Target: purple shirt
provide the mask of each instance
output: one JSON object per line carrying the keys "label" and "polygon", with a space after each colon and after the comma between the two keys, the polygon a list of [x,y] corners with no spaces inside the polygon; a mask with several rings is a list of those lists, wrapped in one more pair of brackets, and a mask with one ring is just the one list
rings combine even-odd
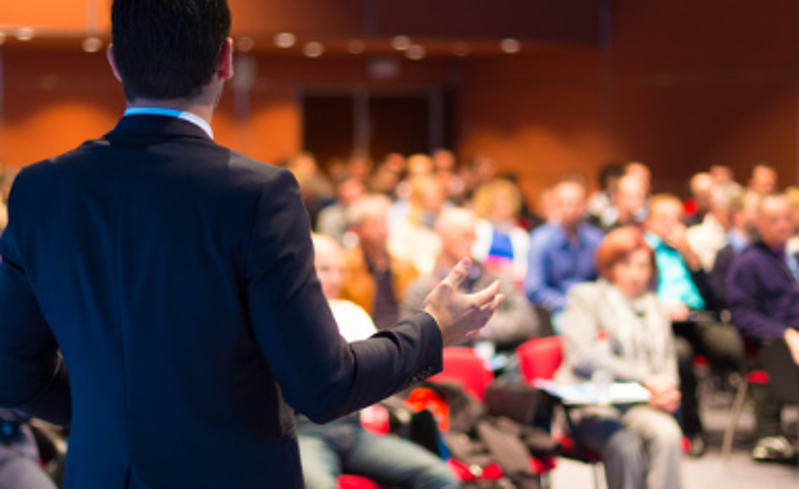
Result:
{"label": "purple shirt", "polygon": [[735,259],[727,277],[728,301],[733,323],[746,338],[767,339],[782,337],[787,328],[799,329],[799,287],[786,263],[784,252],[778,252],[770,249],[762,242],[751,246]]}

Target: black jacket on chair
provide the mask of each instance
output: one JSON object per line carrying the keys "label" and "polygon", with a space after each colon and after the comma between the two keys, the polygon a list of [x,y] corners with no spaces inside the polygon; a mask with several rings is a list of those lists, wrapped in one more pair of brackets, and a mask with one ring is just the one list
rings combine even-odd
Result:
{"label": "black jacket on chair", "polygon": [[67,489],[288,488],[303,486],[295,432],[294,409],[321,423],[372,404],[441,370],[442,338],[433,318],[422,312],[366,341],[349,345],[341,338],[315,274],[309,224],[296,181],[288,171],[263,164],[215,144],[198,126],[182,119],[153,115],[125,116],[112,132],[67,154],[23,169],[14,186],[9,202],[10,223],[3,236],[0,270],[0,403],[58,423],[71,424],[66,482]]}

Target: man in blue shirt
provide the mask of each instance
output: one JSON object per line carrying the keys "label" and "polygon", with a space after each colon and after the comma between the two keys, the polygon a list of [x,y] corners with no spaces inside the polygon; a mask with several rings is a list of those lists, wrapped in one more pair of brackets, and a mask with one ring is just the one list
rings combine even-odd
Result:
{"label": "man in blue shirt", "polygon": [[694,356],[698,353],[710,359],[714,366],[737,369],[742,353],[742,341],[734,327],[719,322],[719,303],[698,258],[686,239],[683,205],[680,199],[673,195],[663,194],[651,198],[649,216],[645,226],[647,231],[646,237],[655,254],[658,271],[657,293],[674,325],[676,339],[675,343],[678,354],[682,396],[682,426],[684,434],[692,441],[691,455],[702,456],[705,443],[697,396],[697,383],[694,371]]}
{"label": "man in blue shirt", "polygon": [[526,295],[533,304],[549,311],[553,314],[553,324],[557,330],[557,316],[562,310],[565,304],[566,295],[572,286],[579,283],[596,280],[595,252],[603,237],[603,233],[598,229],[584,222],[585,211],[586,191],[583,183],[573,180],[564,180],[553,189],[555,219],[533,231],[530,244],[528,270],[525,282]]}

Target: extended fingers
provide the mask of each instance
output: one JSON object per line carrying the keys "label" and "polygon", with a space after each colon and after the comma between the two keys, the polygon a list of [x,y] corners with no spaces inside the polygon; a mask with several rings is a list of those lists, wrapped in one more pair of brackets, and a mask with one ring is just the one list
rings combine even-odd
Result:
{"label": "extended fingers", "polygon": [[452,287],[453,290],[457,290],[460,285],[467,276],[472,264],[470,259],[464,258],[454,267],[442,282]]}

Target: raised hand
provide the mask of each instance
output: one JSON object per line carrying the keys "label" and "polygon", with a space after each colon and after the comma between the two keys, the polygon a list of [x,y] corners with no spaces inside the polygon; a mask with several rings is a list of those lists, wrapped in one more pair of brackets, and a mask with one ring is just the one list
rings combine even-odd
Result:
{"label": "raised hand", "polygon": [[488,322],[504,298],[499,292],[500,284],[496,281],[487,288],[472,294],[464,294],[458,291],[458,287],[466,277],[471,266],[471,260],[465,258],[451,271],[447,277],[432,290],[425,300],[423,310],[433,316],[437,321],[441,330],[444,346],[452,346],[462,342],[468,336],[474,334]]}

